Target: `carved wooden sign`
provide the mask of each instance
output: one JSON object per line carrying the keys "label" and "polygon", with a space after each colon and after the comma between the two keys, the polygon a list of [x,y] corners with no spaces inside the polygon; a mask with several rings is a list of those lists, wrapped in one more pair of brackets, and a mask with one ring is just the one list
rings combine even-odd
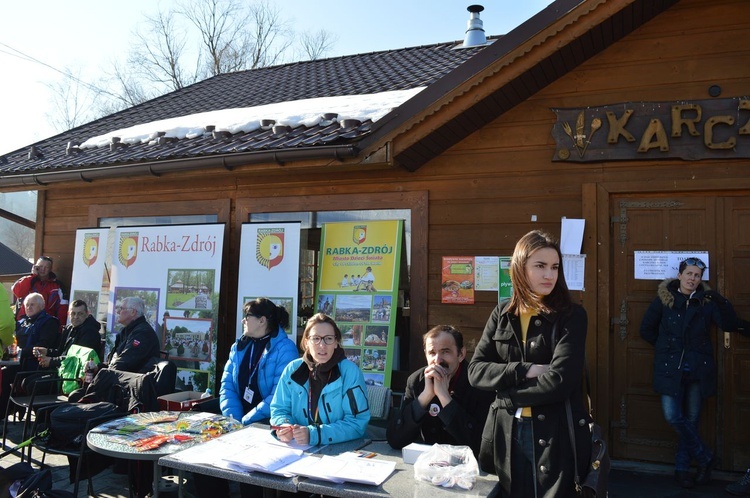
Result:
{"label": "carved wooden sign", "polygon": [[750,97],[738,97],[678,102],[635,102],[585,108],[552,109],[558,117],[551,133],[557,145],[553,161],[590,162],[594,161],[627,160],[681,159],[692,160],[726,158],[750,158]]}

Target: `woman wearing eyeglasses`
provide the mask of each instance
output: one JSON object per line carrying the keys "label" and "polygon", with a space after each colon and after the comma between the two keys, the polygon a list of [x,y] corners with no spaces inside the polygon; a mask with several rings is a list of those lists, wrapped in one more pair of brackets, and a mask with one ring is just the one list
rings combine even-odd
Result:
{"label": "woman wearing eyeglasses", "polygon": [[[710,290],[701,280],[707,265],[701,260],[692,256],[679,263],[677,279],[666,279],[658,286],[657,297],[652,301],[643,318],[639,333],[646,341],[655,346],[653,381],[655,391],[661,395],[662,408],[665,419],[678,434],[678,444],[675,457],[675,477],[677,484],[685,488],[706,484],[711,481],[711,472],[716,463],[716,456],[700,438],[698,426],[703,399],[715,395],[717,374],[710,333],[714,323],[725,331],[734,331],[737,327],[737,316],[730,302],[715,291]],[[698,464],[698,473],[694,477],[690,472],[692,460]]]}
{"label": "woman wearing eyeglasses", "polygon": [[283,442],[294,441],[315,446],[342,442],[363,437],[370,418],[366,387],[363,375],[357,365],[347,359],[341,345],[341,332],[333,319],[319,312],[308,320],[302,337],[303,357],[292,362],[285,369],[271,405],[271,425],[282,427],[275,430],[276,437]]}
{"label": "woman wearing eyeglasses", "polygon": [[232,346],[222,376],[220,392],[220,407],[223,415],[232,417],[246,425],[254,422],[265,421],[270,417],[270,404],[282,373],[287,364],[300,356],[295,343],[289,339],[284,330],[289,324],[289,315],[285,308],[277,305],[267,298],[259,298],[248,302],[243,307],[243,334]]}
{"label": "woman wearing eyeglasses", "polygon": [[[285,308],[277,305],[267,298],[258,298],[243,305],[243,334],[232,346],[223,372],[220,389],[219,404],[221,412],[224,416],[230,416],[246,425],[256,422],[267,422],[270,415],[270,406],[282,373],[289,362],[300,357],[294,341],[290,340],[284,330],[290,324],[289,315]],[[197,496],[210,496],[214,498],[228,498],[233,495],[227,480],[201,474],[193,474]],[[262,496],[264,491],[259,486],[241,483],[239,496],[243,498]],[[215,399],[200,404],[200,410],[212,412],[216,410]]]}

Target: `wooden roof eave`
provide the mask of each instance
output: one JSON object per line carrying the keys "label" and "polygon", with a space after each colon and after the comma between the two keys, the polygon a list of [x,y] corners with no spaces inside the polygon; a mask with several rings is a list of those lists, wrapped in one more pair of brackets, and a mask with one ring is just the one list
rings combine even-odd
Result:
{"label": "wooden roof eave", "polygon": [[[359,145],[366,151],[376,141],[380,144],[389,140],[392,144],[391,156],[394,163],[414,171],[467,136],[498,117],[655,16],[680,0],[558,0],[538,14],[405,103],[378,122],[379,127]],[[616,36],[608,36],[605,44],[591,45],[584,54],[578,49],[571,59],[569,47],[591,36],[601,37],[597,32],[608,28],[607,23],[618,24],[626,22],[630,29],[617,31]]]}

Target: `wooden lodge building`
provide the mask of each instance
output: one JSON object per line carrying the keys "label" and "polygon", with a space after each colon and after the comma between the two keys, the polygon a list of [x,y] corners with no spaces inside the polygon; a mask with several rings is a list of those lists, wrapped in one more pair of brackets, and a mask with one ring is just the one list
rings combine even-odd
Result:
{"label": "wooden lodge building", "polygon": [[[308,247],[314,250],[316,228],[325,213],[364,211],[374,218],[400,213],[407,217],[409,261],[409,311],[401,310],[402,374],[422,366],[421,334],[435,324],[452,323],[464,332],[471,352],[498,297],[495,292],[477,292],[475,305],[440,304],[442,256],[509,256],[518,237],[537,227],[559,235],[562,217],[584,219],[585,290],[573,293],[589,313],[587,352],[597,419],[606,430],[612,456],[621,460],[673,463],[675,441],[651,386],[653,348],[638,336],[640,320],[659,282],[634,279],[634,251],[707,251],[710,255],[710,285],[732,300],[741,316],[750,315],[750,244],[750,167],[750,3],[745,0],[558,0],[511,32],[474,47],[458,48],[456,42],[305,62],[220,75],[0,157],[0,191],[38,190],[37,253],[54,256],[56,273],[70,282],[76,229],[125,220],[160,223],[225,222],[226,230],[218,361],[223,362],[235,333],[236,271],[241,223],[308,216]],[[115,138],[105,147],[82,148],[77,145],[92,137],[138,124],[193,113],[327,96],[369,94],[426,87],[376,121],[353,122],[326,115],[317,125],[292,128],[267,123],[252,132],[227,133],[207,126],[202,136],[180,139],[162,135],[147,143],[124,144]],[[750,338],[716,332],[714,348],[719,366],[719,396],[706,401],[701,431],[720,456],[723,470],[745,470],[750,459],[750,393]],[[405,375],[394,375],[395,388],[403,387]]]}

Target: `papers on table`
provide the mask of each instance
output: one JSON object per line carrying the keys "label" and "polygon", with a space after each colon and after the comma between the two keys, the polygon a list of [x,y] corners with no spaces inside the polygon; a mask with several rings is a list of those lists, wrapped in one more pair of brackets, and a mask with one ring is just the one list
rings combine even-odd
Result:
{"label": "papers on table", "polygon": [[221,437],[174,454],[172,458],[191,464],[205,464],[241,472],[256,471],[288,477],[297,475],[339,483],[347,481],[375,485],[381,484],[395,469],[395,462],[391,462],[361,457],[362,453],[346,453],[335,457],[329,456],[318,457],[303,453],[311,446],[288,445],[279,441],[271,435],[270,431],[254,427],[248,427],[233,433],[228,437]]}
{"label": "papers on table", "polygon": [[350,482],[372,485],[379,485],[393,473],[396,463],[392,461],[387,461],[368,458],[354,458],[341,455],[339,456],[307,457],[305,462],[298,461],[284,468],[285,471],[306,477],[339,483]]}

